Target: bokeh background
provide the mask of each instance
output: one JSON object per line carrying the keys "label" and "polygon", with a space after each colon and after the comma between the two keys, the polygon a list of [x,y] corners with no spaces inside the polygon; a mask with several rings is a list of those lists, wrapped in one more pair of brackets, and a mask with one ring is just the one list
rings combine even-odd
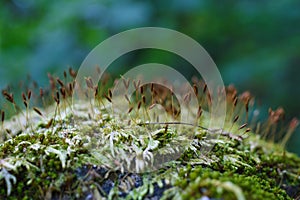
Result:
{"label": "bokeh background", "polygon": [[[4,88],[9,83],[25,80],[27,73],[42,86],[47,84],[47,72],[60,74],[70,66],[78,68],[85,57],[97,44],[112,35],[128,29],[145,26],[156,26],[174,29],[183,33],[197,40],[208,52],[214,60],[220,71],[226,84],[234,84],[241,91],[248,90],[255,95],[263,116],[267,116],[268,107],[275,109],[280,105],[286,110],[287,118],[300,117],[300,1],[296,0],[275,1],[259,0],[228,0],[224,1],[212,0],[208,1],[200,0],[146,0],[142,1],[132,0],[115,1],[109,0],[96,1],[68,0],[53,1],[17,0],[2,0],[0,4],[0,88]],[[113,65],[120,66],[128,66],[151,62],[163,63],[172,66],[184,66],[183,61],[171,54],[165,52],[145,50],[117,60]],[[288,144],[288,149],[300,155],[300,133],[299,128]],[[192,73],[187,67],[183,69],[187,74]]]}

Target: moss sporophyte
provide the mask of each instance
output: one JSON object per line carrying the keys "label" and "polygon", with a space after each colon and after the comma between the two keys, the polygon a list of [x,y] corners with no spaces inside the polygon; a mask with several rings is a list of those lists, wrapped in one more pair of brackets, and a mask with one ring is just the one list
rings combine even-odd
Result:
{"label": "moss sporophyte", "polygon": [[[256,122],[257,112],[253,111],[254,99],[248,91],[239,95],[233,86],[226,87],[227,112],[225,126],[221,129],[209,129],[207,111],[211,103],[206,84],[195,78],[191,80],[194,91],[200,104],[195,108],[189,106],[190,94],[185,94],[184,105],[179,104],[173,93],[163,86],[152,84],[140,85],[139,80],[121,79],[126,89],[132,83],[136,92],[130,98],[129,94],[112,99],[112,91],[110,87],[112,80],[108,74],[97,85],[87,76],[85,93],[87,100],[76,104],[72,103],[76,74],[75,70],[69,68],[69,73],[64,72],[62,79],[49,74],[50,88],[39,88],[37,84],[31,80],[25,85],[20,85],[21,95],[13,94],[10,86],[2,91],[1,109],[0,180],[0,199],[204,199],[300,199],[300,158],[285,150],[285,145],[298,124],[298,120],[294,118],[286,128],[283,124],[285,114],[283,109],[269,110],[269,117],[266,122]],[[187,110],[197,110],[194,123],[183,123],[179,120],[183,106],[187,106]],[[113,112],[112,101],[130,105],[126,113]],[[157,170],[147,171],[148,166],[158,166]],[[209,152],[203,154],[203,149],[211,148]],[[172,158],[180,150],[180,156]],[[210,137],[217,133],[219,137]],[[182,92],[186,91],[183,85]]]}

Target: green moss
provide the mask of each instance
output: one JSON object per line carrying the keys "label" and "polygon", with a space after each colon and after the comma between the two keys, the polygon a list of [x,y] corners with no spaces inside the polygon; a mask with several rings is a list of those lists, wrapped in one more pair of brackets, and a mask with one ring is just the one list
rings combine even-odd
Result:
{"label": "green moss", "polygon": [[[130,124],[120,116],[111,115],[109,109],[102,109],[94,118],[90,118],[86,115],[90,105],[88,104],[82,108],[85,114],[68,111],[55,119],[51,127],[46,128],[49,120],[43,120],[0,144],[0,167],[3,171],[0,175],[0,199],[48,199],[65,198],[74,199],[90,196],[94,198],[112,198],[140,199],[153,197],[183,199],[197,199],[204,196],[225,199],[294,199],[300,193],[299,189],[292,194],[287,193],[289,187],[300,187],[300,158],[293,154],[287,152],[277,145],[260,139],[257,135],[250,133],[247,139],[237,140],[226,134],[210,140],[205,138],[209,133],[199,128],[190,130],[196,131],[195,137],[178,159],[169,163],[163,168],[154,172],[141,174],[127,173],[125,169],[115,163],[114,168],[110,168],[112,160],[110,155],[120,153],[120,149],[134,150],[133,145],[137,149],[151,157],[150,153],[167,146],[170,141],[176,140],[179,136],[179,130],[172,127],[166,128],[161,125],[155,125],[150,129],[147,125],[141,126],[132,120]],[[203,146],[210,142],[215,144],[212,150],[207,154],[202,154]],[[147,137],[150,130],[153,137]],[[190,131],[189,127],[185,127],[185,132]],[[153,151],[146,151],[150,146]],[[160,154],[165,155],[166,151]]]}

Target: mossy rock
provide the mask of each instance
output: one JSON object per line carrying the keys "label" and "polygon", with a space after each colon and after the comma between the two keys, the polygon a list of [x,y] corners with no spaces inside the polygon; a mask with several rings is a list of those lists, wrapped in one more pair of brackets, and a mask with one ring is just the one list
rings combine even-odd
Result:
{"label": "mossy rock", "polygon": [[[70,107],[70,99],[64,99],[59,106],[55,105],[45,110],[33,111],[28,111],[28,115],[20,114],[12,119],[4,122],[1,132],[3,137],[0,147],[0,199],[171,199],[281,199],[296,199],[300,197],[300,158],[293,154],[286,151],[281,145],[262,139],[260,134],[239,130],[239,126],[228,120],[225,125],[227,131],[223,132],[216,137],[210,137],[214,133],[210,130],[200,127],[192,127],[184,126],[180,129],[175,125],[141,123],[143,118],[138,112],[120,115],[113,113],[109,101],[91,101]],[[194,133],[191,142],[186,144],[185,148],[177,158],[166,163],[157,170],[143,171],[146,166],[158,162],[152,159],[155,153],[162,157],[170,152],[176,152],[176,144],[180,144],[183,136],[179,132],[183,130]],[[122,151],[133,152],[132,158]],[[204,147],[210,147],[210,151],[203,153]],[[201,119],[198,124],[205,125],[205,119]],[[167,145],[172,141],[172,145]]]}

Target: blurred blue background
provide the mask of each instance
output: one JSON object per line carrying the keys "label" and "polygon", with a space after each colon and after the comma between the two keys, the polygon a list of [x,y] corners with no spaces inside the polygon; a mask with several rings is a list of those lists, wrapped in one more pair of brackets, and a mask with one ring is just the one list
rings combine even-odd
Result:
{"label": "blurred blue background", "polygon": [[[300,118],[300,28],[300,1],[296,0],[275,1],[255,0],[228,0],[224,1],[182,0],[165,1],[159,0],[146,0],[142,1],[132,0],[115,1],[109,0],[98,1],[66,0],[57,1],[13,0],[3,0],[0,4],[0,88],[5,87],[9,83],[27,79],[25,75],[29,74],[41,85],[47,84],[47,72],[61,74],[69,65],[77,69],[85,57],[97,44],[112,35],[128,29],[145,26],[156,26],[174,29],[183,33],[197,40],[208,52],[217,64],[226,84],[234,84],[240,92],[244,90],[250,90],[255,96],[261,106],[262,112],[266,114],[269,107],[275,109],[279,106],[283,106],[287,113],[287,118],[296,117]],[[167,64],[171,66],[180,63],[174,56],[163,52],[152,52],[146,51],[131,59],[120,60],[134,66],[138,63],[158,62]],[[288,150],[300,153],[300,133],[299,128],[288,144]]]}

